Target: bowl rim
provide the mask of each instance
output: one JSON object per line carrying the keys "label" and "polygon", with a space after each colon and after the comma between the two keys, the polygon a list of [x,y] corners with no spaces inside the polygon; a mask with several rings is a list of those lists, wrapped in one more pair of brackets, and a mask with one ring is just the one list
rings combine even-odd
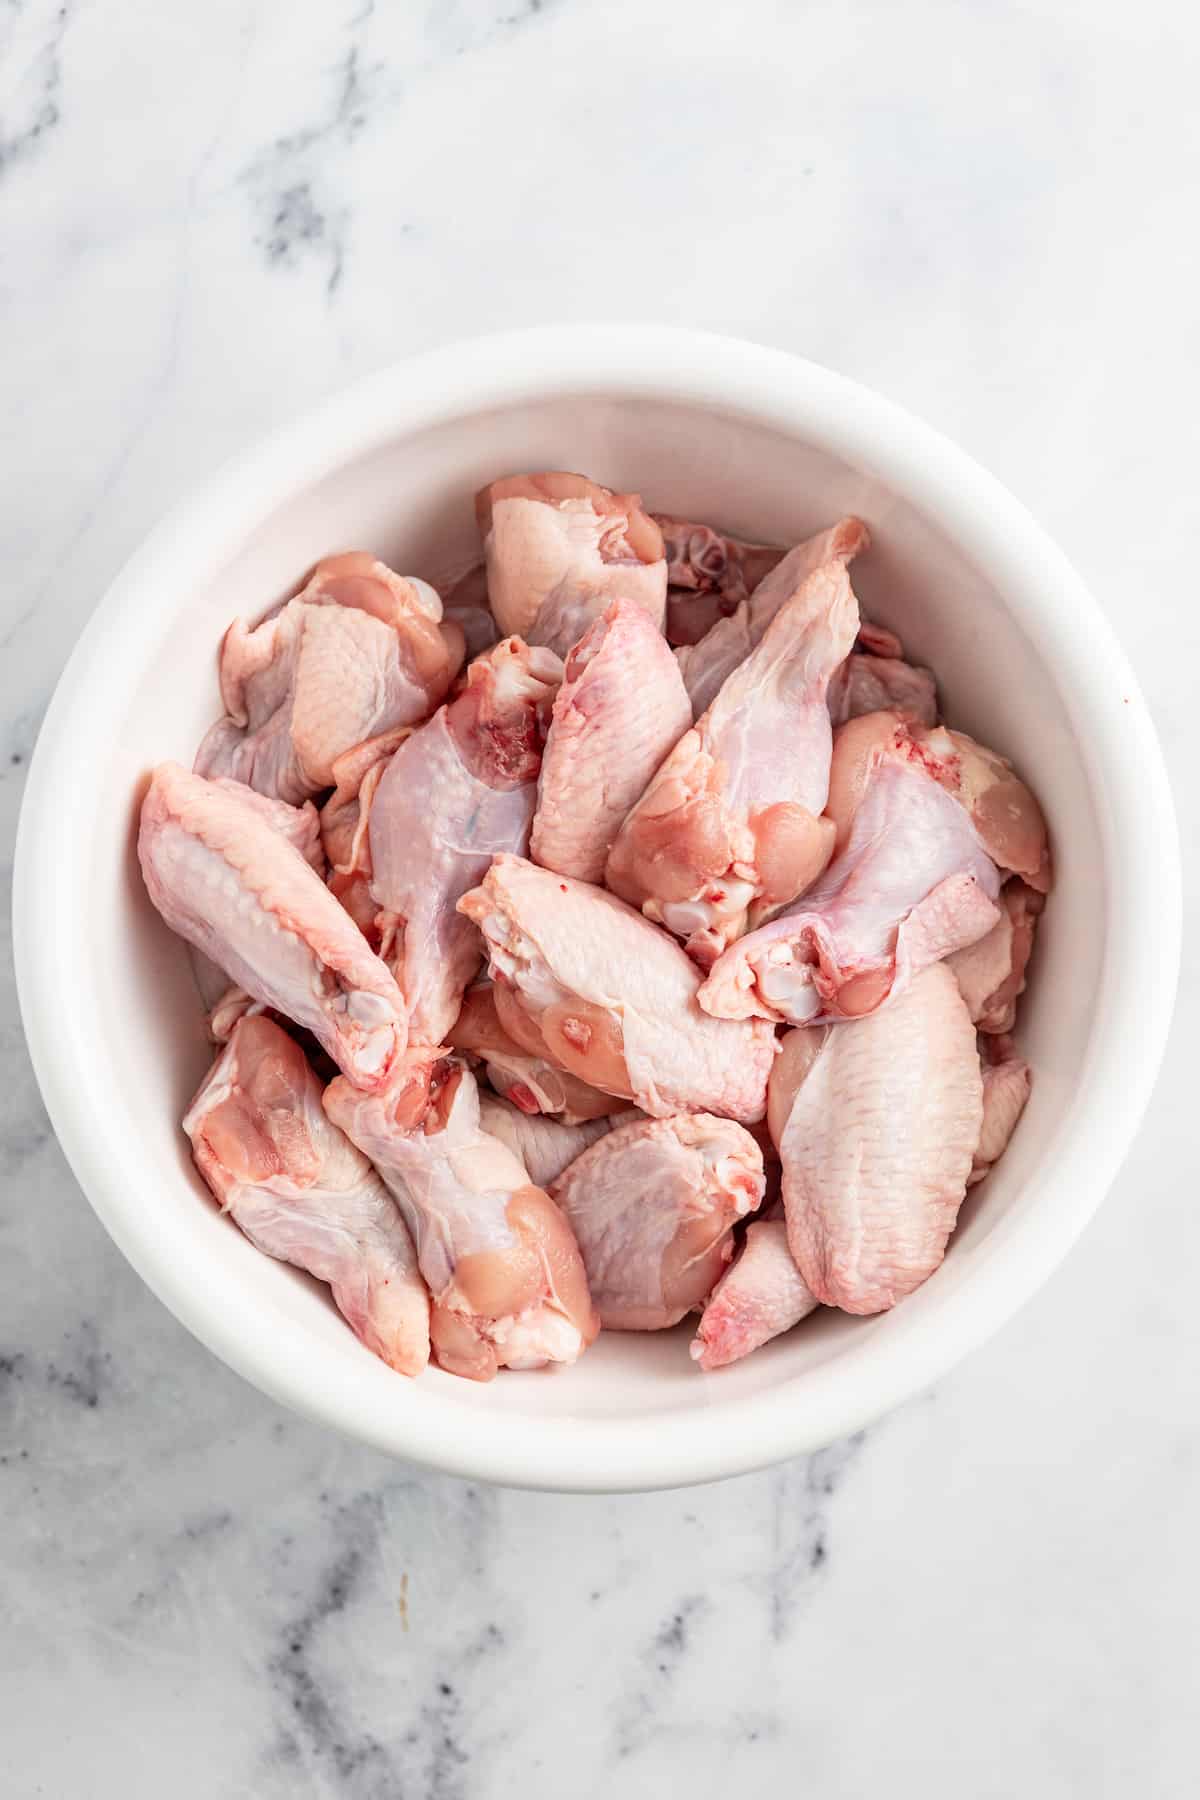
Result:
{"label": "bowl rim", "polygon": [[[112,1238],[155,1295],[218,1357],[276,1400],[393,1455],[459,1476],[546,1490],[608,1492],[670,1487],[734,1476],[819,1447],[868,1423],[929,1385],[1004,1324],[1052,1273],[1095,1211],[1122,1162],[1147,1104],[1164,1054],[1179,969],[1182,903],[1178,834],[1165,762],[1136,679],[1102,611],[1063,554],[1010,491],[943,435],[884,397],[807,359],[741,339],[668,326],[630,323],[542,326],[455,342],[396,362],[354,383],[233,459],[163,518],[116,576],[90,618],[54,690],[31,762],[18,827],[13,883],[14,960],[25,1036],[50,1119],[77,1181]],[[788,1382],[730,1408],[671,1418],[532,1418],[479,1408],[467,1429],[436,1403],[387,1413],[312,1355],[309,1334],[287,1319],[270,1338],[245,1326],[174,1262],[149,1213],[121,1174],[105,1124],[103,1076],[79,1056],[78,1022],[54,1011],[63,990],[63,927],[71,927],[71,864],[83,855],[77,749],[120,708],[122,657],[143,668],[174,617],[159,618],[158,638],[147,648],[147,597],[170,587],[181,565],[199,580],[292,494],[393,438],[474,413],[569,393],[656,397],[742,416],[866,465],[989,567],[1012,573],[1012,590],[995,583],[1052,667],[1071,669],[1070,710],[1094,786],[1110,910],[1104,969],[1073,1126],[1032,1184],[1054,1192],[1010,1222],[981,1269],[884,1346],[860,1345],[826,1364],[801,1413],[788,1405]],[[1144,929],[1145,894],[1155,895],[1154,931]]]}

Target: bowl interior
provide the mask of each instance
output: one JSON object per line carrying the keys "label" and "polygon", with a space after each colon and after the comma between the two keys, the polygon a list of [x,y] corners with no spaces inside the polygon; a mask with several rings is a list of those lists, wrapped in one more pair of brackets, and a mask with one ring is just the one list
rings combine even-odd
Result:
{"label": "bowl interior", "polygon": [[[518,1434],[540,1471],[594,1425],[619,1424],[629,1436],[611,1435],[611,1486],[624,1485],[620,1446],[652,1433],[668,1461],[672,1434],[703,1421],[715,1444],[767,1396],[795,1421],[795,1444],[811,1441],[831,1377],[852,1365],[867,1380],[905,1335],[937,1331],[939,1315],[983,1271],[1043,1186],[1030,1178],[1053,1161],[1089,1050],[1107,929],[1104,852],[1087,768],[1053,669],[996,587],[997,571],[969,560],[921,501],[857,456],[837,453],[817,424],[807,437],[714,405],[582,391],[475,411],[388,438],[272,508],[204,569],[183,568],[176,587],[146,602],[140,651],[111,672],[113,727],[81,779],[102,802],[83,813],[87,944],[71,965],[93,1059],[115,1074],[105,1131],[112,1146],[127,1146],[128,1192],[101,1209],[115,1236],[168,1302],[263,1387],[390,1447],[471,1468],[470,1436],[483,1421]],[[875,546],[853,571],[864,609],[902,634],[910,655],[936,669],[948,720],[1013,758],[1037,789],[1050,822],[1057,876],[1019,1025],[1019,1044],[1037,1071],[1029,1109],[999,1169],[970,1199],[942,1270],[893,1313],[862,1321],[826,1312],[733,1369],[703,1377],[687,1357],[688,1329],[655,1335],[606,1334],[572,1371],[508,1377],[482,1388],[431,1370],[414,1384],[393,1375],[358,1345],[316,1283],[256,1253],[215,1207],[192,1167],[178,1122],[211,1057],[187,952],[159,921],[142,889],[133,849],[137,808],[148,769],[167,756],[189,763],[202,733],[219,711],[215,651],[234,615],[255,616],[291,589],[320,554],[366,546],[401,570],[433,576],[477,549],[471,499],[476,486],[505,471],[578,467],[615,488],[640,490],[652,506],[715,522],[744,535],[788,544],[852,510],[869,521]]]}

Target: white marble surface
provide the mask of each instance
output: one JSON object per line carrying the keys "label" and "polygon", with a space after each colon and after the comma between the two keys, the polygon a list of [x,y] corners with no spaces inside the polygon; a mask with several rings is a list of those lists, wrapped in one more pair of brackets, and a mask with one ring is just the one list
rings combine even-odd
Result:
{"label": "white marble surface", "polygon": [[[100,590],[160,510],[242,443],[352,377],[404,352],[489,327],[555,318],[644,316],[732,330],[809,353],[908,403],[958,438],[1030,502],[1088,575],[1141,672],[1173,764],[1191,882],[1200,814],[1188,752],[1200,631],[1194,596],[1200,424],[1197,366],[1200,24],[1172,0],[845,4],[424,0],[423,4],[6,0],[0,11],[0,553],[4,658],[0,764],[6,861],[27,758],[60,665]],[[286,1415],[213,1361],[144,1290],[90,1215],[50,1138],[6,986],[0,1078],[0,1787],[10,1796],[430,1796],[432,1800],[754,1795],[1180,1796],[1196,1792],[1200,1484],[1200,1234],[1188,1030],[1200,973],[1190,935],[1174,1052],[1135,1152],[1097,1221],[1061,1273],[1001,1336],[931,1394],[852,1442],[775,1472],[688,1494],[572,1500],[490,1491],[415,1474]]]}

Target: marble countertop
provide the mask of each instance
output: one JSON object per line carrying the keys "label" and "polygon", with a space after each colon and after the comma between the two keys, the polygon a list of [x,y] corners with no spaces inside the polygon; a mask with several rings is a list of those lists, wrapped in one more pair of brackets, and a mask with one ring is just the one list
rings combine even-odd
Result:
{"label": "marble countertop", "polygon": [[[10,0],[0,10],[0,622],[4,643],[0,797],[7,864],[28,754],[62,662],[100,591],[159,512],[237,447],[346,381],[404,352],[484,329],[551,319],[642,316],[729,330],[801,351],[882,389],[951,433],[1027,500],[1089,578],[1139,669],[1171,758],[1192,882],[1200,812],[1187,745],[1200,643],[1193,554],[1200,532],[1199,266],[1192,216],[1200,171],[1200,24],[1172,0],[847,4],[429,0],[424,4]],[[857,1438],[770,1473],[674,1495],[570,1499],[495,1491],[411,1472],[284,1413],[208,1356],[144,1289],[91,1216],[55,1147],[26,1059],[6,960],[0,1098],[0,1728],[5,1795],[480,1799],[738,1794],[1165,1797],[1195,1792],[1200,1654],[1200,1317],[1193,1291],[1200,1241],[1187,1034],[1200,976],[1189,933],[1174,1052],[1125,1173],[1067,1265],[1003,1333],[931,1393]]]}

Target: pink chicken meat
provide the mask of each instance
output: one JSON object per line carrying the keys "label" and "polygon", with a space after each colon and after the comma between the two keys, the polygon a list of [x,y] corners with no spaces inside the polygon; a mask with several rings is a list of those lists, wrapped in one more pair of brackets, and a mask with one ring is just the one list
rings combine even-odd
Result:
{"label": "pink chicken meat", "polygon": [[1016,1054],[1011,1038],[1004,1034],[983,1039],[982,1075],[983,1093],[983,1120],[969,1181],[971,1185],[983,1179],[1006,1149],[1029,1097],[1032,1077],[1029,1065]]}
{"label": "pink chicken meat", "polygon": [[844,562],[836,559],[811,572],[775,614],[758,643],[730,675],[700,721],[682,737],[622,826],[606,868],[610,889],[685,939],[690,955],[707,967],[746,927],[792,900],[819,876],[833,849],[835,826],[822,816],[828,796],[832,738],[827,696],[831,680],[849,655],[858,630],[858,609]]}
{"label": "pink chicken meat", "polygon": [[[319,816],[311,801],[297,807],[239,786],[238,793],[270,827],[278,832],[299,851],[318,875],[325,880],[327,867]],[[225,1043],[238,1019],[251,1009],[259,1010],[259,1003],[238,984],[229,982],[226,973],[194,946],[190,955],[197,983],[209,1013],[209,1035],[216,1043]]]}
{"label": "pink chicken meat", "polygon": [[560,1118],[524,1112],[506,1099],[480,1088],[479,1095],[481,1125],[484,1131],[505,1143],[525,1166],[534,1185],[549,1191],[552,1184],[584,1150],[606,1134],[618,1120],[624,1123],[644,1116],[632,1108],[621,1114],[567,1124]]}
{"label": "pink chicken meat", "polygon": [[529,854],[543,867],[597,884],[602,880],[608,854],[622,821],[691,722],[691,709],[675,659],[647,612],[633,600],[618,596],[589,627],[567,656],[563,684],[555,701],[542,765]]}
{"label": "pink chicken meat", "polygon": [[447,628],[456,628],[462,632],[465,645],[465,657],[468,662],[494,645],[501,635],[489,602],[486,567],[482,561],[476,560],[452,575],[440,578],[434,584],[444,597],[442,608],[443,625]]}
{"label": "pink chicken meat", "polygon": [[330,1287],[339,1310],[366,1347],[400,1373],[416,1376],[429,1361],[429,1302],[411,1236],[390,1194],[368,1161],[323,1113],[322,1087],[298,1044],[272,1020],[257,1014],[239,1021],[183,1120],[197,1166],[223,1207],[258,1250],[305,1270]]}
{"label": "pink chicken meat", "polygon": [[676,653],[695,717],[700,717],[714,701],[726,680],[762,639],[774,616],[811,574],[831,560],[847,564],[869,547],[870,536],[866,526],[857,518],[847,517],[831,528],[795,546],[759,582],[749,597],[741,601],[729,616],[718,619],[699,642],[681,648]]}
{"label": "pink chicken meat", "polygon": [[502,479],[481,490],[476,499],[477,517],[484,544],[491,609],[502,631],[520,634],[530,643],[548,646],[563,657],[616,597],[624,597],[643,607],[660,632],[665,618],[667,571],[661,532],[633,494],[617,494],[575,473],[548,472]]}
{"label": "pink chicken meat", "polygon": [[979,1031],[991,1035],[1010,1033],[1015,1021],[1018,998],[1025,988],[1027,966],[1032,952],[1035,929],[1045,903],[1044,896],[1017,877],[1007,883],[1000,894],[1000,918],[986,936],[947,958]]}
{"label": "pink chicken meat", "polygon": [[266,811],[264,799],[232,780],[207,780],[169,762],[155,769],[141,812],[138,853],[149,896],[169,926],[213,961],[253,998],[309,1029],[344,1072],[365,1089],[383,1085],[406,1047],[406,1003],[393,977],[302,853]]}
{"label": "pink chicken meat", "polygon": [[790,1329],[816,1309],[818,1302],[797,1267],[788,1244],[785,1219],[772,1217],[752,1220],[734,1262],[721,1277],[706,1304],[689,1354],[706,1372],[730,1365]]}
{"label": "pink chicken meat", "polygon": [[761,1150],[747,1132],[734,1122],[698,1112],[618,1126],[574,1160],[552,1190],[575,1233],[603,1329],[656,1330],[671,1326],[703,1303],[732,1255],[734,1224],[761,1204],[764,1182]]}
{"label": "pink chicken meat", "polygon": [[506,1144],[482,1129],[475,1078],[462,1065],[441,1063],[433,1073],[430,1103],[419,1121],[412,1120],[412,1091],[399,1083],[396,1095],[365,1096],[340,1077],[325,1093],[326,1112],[370,1159],[396,1198],[416,1242],[420,1269],[432,1295],[431,1340],[437,1362],[451,1373],[489,1381],[500,1367],[524,1369],[575,1361],[599,1330],[578,1248],[565,1217]]}
{"label": "pink chicken meat", "polygon": [[936,683],[931,671],[898,658],[867,654],[857,651],[850,655],[830,687],[828,707],[835,726],[866,714],[886,710],[895,711],[928,728],[936,724],[938,715]]}
{"label": "pink chicken meat", "polygon": [[1037,802],[1007,764],[960,734],[924,730],[894,714],[876,713],[853,721],[837,734],[827,807],[838,828],[838,852],[818,884],[782,915],[737,943],[718,960],[701,994],[701,1005],[721,1017],[759,1016],[796,1024],[863,1015],[901,990],[919,969],[982,938],[998,921],[999,868],[1026,870],[1026,879],[1049,881],[1045,829]]}
{"label": "pink chicken meat", "polygon": [[390,759],[411,734],[410,726],[367,740],[336,758],[333,767],[334,788],[319,814],[321,842],[329,866],[328,883],[332,892],[355,920],[374,950],[379,948],[378,908],[369,891],[370,861],[367,824],[374,793]]}
{"label": "pink chicken meat", "polygon": [[817,1300],[860,1315],[886,1310],[921,1284],[940,1264],[964,1196],[983,1124],[983,1088],[973,1026],[953,977],[944,966],[927,967],[895,1003],[856,1023],[800,1029],[787,1035],[771,1081],[769,1117],[782,1164],[788,1242],[802,1277]]}
{"label": "pink chicken meat", "polygon": [[671,938],[606,891],[549,873],[516,856],[497,856],[482,883],[460,902],[460,910],[477,924],[486,940],[500,1021],[516,1040],[594,1086],[633,1102],[654,1117],[685,1110],[722,1112],[747,1123],[763,1117],[766,1081],[775,1053],[773,1028],[758,1021],[738,1025],[730,1036],[729,1023],[709,1017],[695,1003],[700,977],[692,962]]}
{"label": "pink chicken meat", "polygon": [[666,635],[669,643],[675,646],[695,645],[721,617],[729,616],[786,554],[782,548],[743,541],[726,535],[705,524],[656,513],[652,518],[662,531],[668,576]]}
{"label": "pink chicken meat", "polygon": [[198,774],[231,776],[264,793],[295,802],[333,784],[336,759],[361,742],[425,718],[443,698],[463,658],[463,638],[457,627],[442,629],[440,596],[427,583],[399,576],[365,552],[353,552],[320,562],[302,592],[252,629],[239,619],[226,632],[220,659],[221,692],[227,715],[208,732],[195,761]]}
{"label": "pink chicken meat", "polygon": [[483,1061],[491,1086],[525,1114],[557,1114],[568,1124],[603,1116],[618,1110],[624,1103],[551,1063],[544,1055],[530,1053],[507,1032],[500,1020],[493,984],[482,981],[466,992],[457,1020],[447,1036],[448,1045]]}
{"label": "pink chicken meat", "polygon": [[464,989],[477,971],[481,950],[477,932],[455,909],[459,898],[482,878],[494,853],[525,850],[534,810],[544,734],[562,670],[557,656],[509,637],[471,665],[464,690],[402,744],[379,777],[370,806],[366,842],[359,854],[376,905],[384,958],[394,968],[408,1007],[412,1040],[436,1045],[455,1022]]}

